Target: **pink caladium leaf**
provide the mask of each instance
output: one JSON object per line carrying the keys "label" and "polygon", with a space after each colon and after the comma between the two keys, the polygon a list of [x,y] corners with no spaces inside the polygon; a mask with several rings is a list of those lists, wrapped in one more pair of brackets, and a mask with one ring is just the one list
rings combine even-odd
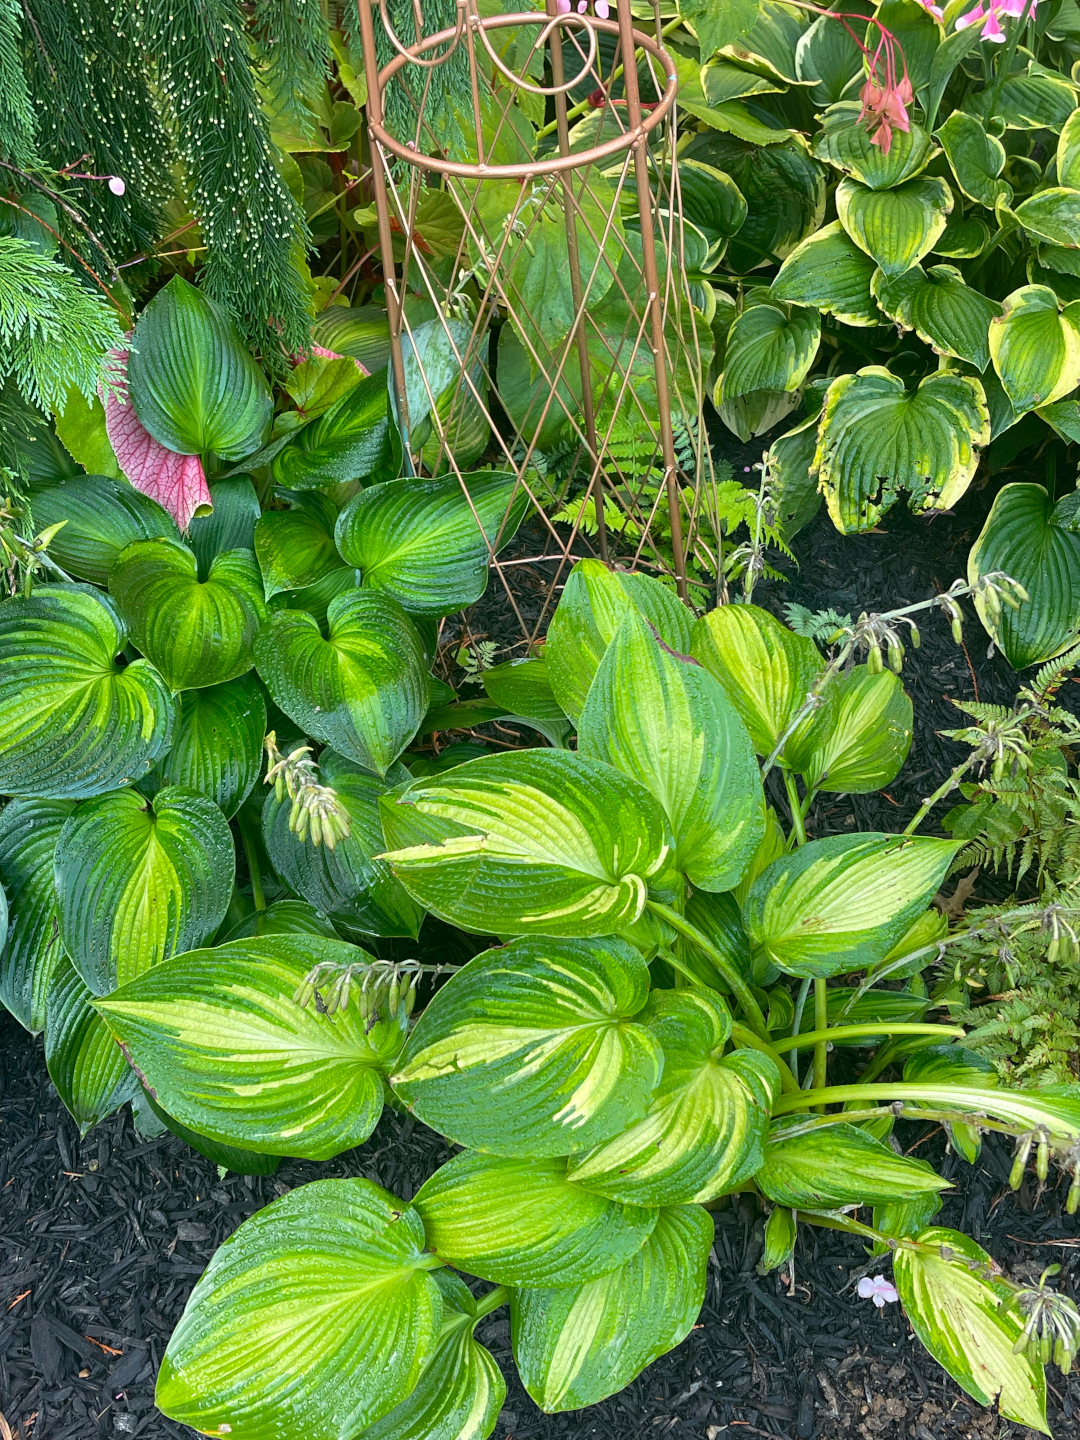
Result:
{"label": "pink caladium leaf", "polygon": [[101,395],[105,411],[106,431],[121,470],[136,488],[154,499],[170,513],[182,531],[186,532],[193,516],[212,511],[211,495],[199,456],[178,454],[164,447],[149,434],[138,419],[127,385],[128,350],[113,350],[106,359],[107,379]]}
{"label": "pink caladium leaf", "polygon": [[[338,353],[317,344],[312,344],[311,349],[311,354],[318,357],[330,360],[341,359],[346,358]],[[371,373],[359,360],[353,357],[356,368],[360,371],[361,375],[366,376]]]}

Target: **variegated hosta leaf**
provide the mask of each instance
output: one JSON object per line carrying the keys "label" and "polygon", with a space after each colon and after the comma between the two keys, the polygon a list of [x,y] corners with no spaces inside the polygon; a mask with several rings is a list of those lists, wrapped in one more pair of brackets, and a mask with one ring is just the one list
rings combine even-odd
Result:
{"label": "variegated hosta leaf", "polygon": [[[567,1178],[589,1189],[629,1204],[668,1205],[692,1201],[705,1202],[741,1183],[760,1166],[769,1123],[769,1100],[773,1086],[779,1091],[779,1071],[769,1057],[745,1050],[723,1059],[719,1054],[730,1032],[731,1019],[721,998],[706,990],[654,991],[642,1016],[664,1047],[663,1079],[646,1117],[588,1154],[571,1157]],[[742,1076],[747,1062],[760,1069],[760,1082],[752,1089]],[[766,1093],[763,1105],[755,1089]]]}
{"label": "variegated hosta leaf", "polygon": [[995,370],[1014,410],[1019,413],[1057,401],[1074,389],[1080,381],[1080,302],[1062,306],[1053,290],[1043,285],[1028,285],[1012,292],[1003,303],[1002,314],[991,323],[989,333],[990,350]]}
{"label": "variegated hosta leaf", "polygon": [[1061,187],[1053,187],[1033,194],[1015,208],[1015,217],[1029,234],[1050,244],[1072,248],[1080,247],[1080,190]]}
{"label": "variegated hosta leaf", "polygon": [[12,800],[0,812],[0,891],[5,891],[10,912],[6,945],[0,948],[0,1001],[30,1033],[38,1033],[45,1028],[47,995],[63,953],[58,931],[53,859],[57,839],[74,805],[70,800]]}
{"label": "variegated hosta leaf", "polygon": [[658,1039],[633,1017],[647,1004],[649,972],[639,952],[622,940],[520,939],[471,959],[431,1000],[413,1031],[392,1083],[397,1094],[427,1124],[463,1145],[497,1154],[516,1156],[563,1156],[603,1141],[642,1117],[660,1076],[663,1059]]}
{"label": "variegated hosta leaf", "polygon": [[162,537],[180,539],[175,521],[161,505],[128,482],[103,475],[79,475],[32,491],[33,528],[39,532],[63,521],[63,527],[49,544],[49,555],[69,574],[101,586],[107,585],[109,573],[119,553],[133,541]]}
{"label": "variegated hosta leaf", "polygon": [[1023,1330],[1023,1319],[1014,1311],[1001,1308],[1013,1292],[993,1278],[993,1258],[966,1235],[941,1227],[930,1227],[917,1235],[918,1244],[939,1247],[937,1254],[902,1246],[893,1253],[893,1273],[905,1315],[926,1348],[965,1392],[987,1408],[997,1403],[1003,1416],[1050,1435],[1046,1417],[1046,1383],[1042,1365],[1025,1354],[1013,1352]]}
{"label": "variegated hosta leaf", "polygon": [[944,230],[953,205],[952,191],[943,179],[930,176],[920,176],[888,190],[872,190],[849,177],[842,180],[836,190],[835,201],[840,222],[856,245],[874,259],[883,272],[890,277],[901,275],[931,251]]}
{"label": "variegated hosta leaf", "polygon": [[512,1340],[515,1360],[524,1385],[536,1403],[547,1413],[559,1413],[593,1404],[624,1388],[653,1361],[682,1342],[696,1321],[704,1299],[708,1257],[715,1231],[711,1217],[699,1207],[681,1206],[661,1209],[654,1229],[639,1251],[617,1269],[595,1279],[558,1288],[516,1290],[512,1297]]}
{"label": "variegated hosta leaf", "polygon": [[1012,187],[1000,177],[1007,158],[1006,152],[999,139],[988,133],[984,123],[961,111],[954,111],[938,129],[937,136],[948,159],[959,188],[969,198],[993,210],[1001,198],[1008,204],[1012,198]]}
{"label": "variegated hosta leaf", "polygon": [[675,838],[676,865],[697,888],[723,892],[737,884],[764,832],[764,799],[750,735],[721,684],[700,662],[675,654],[661,643],[644,618],[633,611],[624,618],[595,675],[578,727],[578,753],[605,761],[645,785],[663,806]]}
{"label": "variegated hosta leaf", "polygon": [[835,793],[860,794],[876,792],[895,778],[908,754],[913,732],[913,706],[899,678],[888,670],[874,674],[863,664],[833,680],[833,703],[826,717],[826,723],[814,732],[822,736],[806,761],[802,772],[808,787]]}
{"label": "variegated hosta leaf", "polygon": [[662,869],[670,853],[665,818],[657,802],[643,786],[605,764],[565,751],[535,750],[476,759],[440,775],[419,778],[380,800],[389,861],[396,876],[419,903],[452,923],[481,933],[598,936],[619,932],[640,918],[647,896],[647,881]]}
{"label": "variegated hosta leaf", "polygon": [[173,744],[161,768],[166,783],[197,791],[213,801],[228,819],[233,816],[251,791],[259,775],[266,724],[266,707],[262,691],[253,674],[236,678],[219,686],[186,691],[180,696],[180,714]]}
{"label": "variegated hosta leaf", "polygon": [[771,495],[775,510],[775,524],[785,541],[790,543],[803,527],[815,517],[823,501],[810,467],[816,450],[818,418],[816,413],[773,441],[766,457],[772,479]]}
{"label": "variegated hosta leaf", "polygon": [[873,965],[887,954],[939,889],[960,842],[927,838],[867,833],[816,840],[774,861],[755,881],[744,906],[744,921],[753,946],[786,973],[795,976],[832,976]]}
{"label": "variegated hosta leaf", "polygon": [[846,1205],[878,1205],[909,1198],[921,1193],[934,1193],[950,1187],[925,1161],[895,1154],[891,1147],[855,1125],[840,1123],[787,1138],[779,1124],[766,1146],[764,1161],[753,1178],[767,1198],[788,1208],[831,1209]]}
{"label": "variegated hosta leaf", "polygon": [[80,805],[63,826],[55,849],[55,873],[61,941],[78,973],[96,995],[105,995],[171,955],[207,943],[224,919],[233,887],[235,857],[231,834],[222,814],[209,799],[178,787],[165,787],[150,801],[134,790],[117,791]]}
{"label": "variegated hosta leaf", "polygon": [[139,1081],[121,1049],[92,1004],[93,997],[65,955],[60,958],[48,993],[45,1033],[45,1056],[49,1075],[61,1099],[78,1124],[82,1135],[134,1096],[139,1091]]}
{"label": "variegated hosta leaf", "polygon": [[481,1278],[513,1286],[547,1287],[578,1284],[617,1268],[639,1250],[656,1224],[658,1210],[617,1204],[568,1181],[564,1159],[504,1159],[466,1150],[453,1158],[425,1182],[412,1202],[422,1219],[430,1249],[446,1262]]}
{"label": "variegated hosta leaf", "polygon": [[872,142],[870,128],[861,117],[861,105],[856,101],[847,100],[829,106],[821,117],[822,127],[815,138],[812,151],[817,158],[826,162],[873,190],[889,191],[919,173],[931,158],[932,144],[930,137],[919,124],[912,124],[908,130],[895,132],[887,152]]}
{"label": "variegated hosta leaf", "polygon": [[51,586],[37,588],[31,597],[9,599],[0,610],[0,793],[16,796],[77,799],[97,795],[144,776],[169,746],[174,714],[173,700],[163,679],[148,661],[138,661],[121,668],[115,661],[127,643],[127,634],[112,606],[97,593],[83,587]]}
{"label": "variegated hosta leaf", "polygon": [[736,317],[728,332],[724,368],[719,387],[718,402],[723,403],[760,390],[787,392],[798,389],[814,361],[820,342],[820,317],[815,309],[796,307],[789,313],[783,304],[762,303],[751,305]]}
{"label": "variegated hosta leaf", "polygon": [[1076,109],[1070,116],[1060,130],[1056,151],[1056,177],[1058,185],[1071,187],[1080,186],[1080,109]]}
{"label": "variegated hosta leaf", "polygon": [[1042,1129],[1055,1142],[1066,1145],[1080,1141],[1080,1084],[1057,1084],[1030,1091],[1014,1091],[924,1080],[900,1084],[894,1092],[897,1098],[987,1115],[1031,1130]]}
{"label": "variegated hosta leaf", "polygon": [[913,330],[938,353],[963,359],[983,372],[990,361],[989,325],[1001,312],[1001,305],[965,283],[960,271],[953,266],[938,264],[924,269],[917,265],[890,281],[880,270],[874,279],[873,292],[882,310],[905,329]]}
{"label": "variegated hosta leaf", "polygon": [[803,240],[785,260],[770,288],[775,298],[799,305],[814,305],[823,312],[833,315],[844,324],[866,327],[880,324],[881,317],[871,291],[871,281],[877,270],[876,262],[850,239],[840,222],[835,221]]}
{"label": "variegated hosta leaf", "polygon": [[365,952],[344,942],[306,935],[274,935],[181,954],[112,993],[98,1007],[161,1106],[183,1124],[218,1141],[257,1152],[326,1160],[370,1136],[382,1110],[382,1075],[400,1048],[404,1034],[397,1021],[381,1021],[369,1029],[355,1004],[332,1017],[294,1003],[293,996],[305,975],[318,963],[359,963],[371,959]]}
{"label": "variegated hosta leaf", "polygon": [[[966,1084],[979,1088],[998,1088],[998,1076],[994,1064],[984,1055],[961,1044],[952,1043],[928,1046],[909,1055],[904,1063],[903,1076],[905,1082],[918,1083]],[[978,1160],[981,1149],[981,1130],[969,1122],[946,1123],[946,1131],[953,1149],[972,1165]]]}
{"label": "variegated hosta leaf", "polygon": [[443,1312],[442,1294],[429,1271],[439,1263],[424,1251],[424,1230],[416,1210],[367,1179],[325,1179],[301,1186],[251,1217],[219,1248],[192,1293],[162,1361],[154,1399],[164,1414],[210,1435],[240,1440],[279,1440],[294,1433],[308,1440],[348,1440],[407,1398],[437,1346]]}

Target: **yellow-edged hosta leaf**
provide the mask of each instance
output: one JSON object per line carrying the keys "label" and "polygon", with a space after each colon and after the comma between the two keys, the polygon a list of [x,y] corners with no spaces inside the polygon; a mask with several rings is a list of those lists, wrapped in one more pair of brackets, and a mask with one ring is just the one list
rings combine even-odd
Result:
{"label": "yellow-edged hosta leaf", "polygon": [[778,299],[798,305],[813,305],[848,325],[873,327],[882,321],[871,291],[871,281],[877,269],[875,261],[856,245],[837,220],[804,239],[786,258],[770,288],[772,294]]}
{"label": "yellow-edged hosta leaf", "polygon": [[1053,290],[1041,285],[1029,285],[1012,292],[1003,303],[1002,314],[991,322],[989,333],[991,359],[1014,411],[1019,413],[1060,400],[1080,383],[1080,301],[1062,306]]}
{"label": "yellow-edged hosta leaf", "polygon": [[989,325],[1001,312],[1000,304],[965,283],[959,270],[949,265],[934,265],[925,269],[917,265],[890,281],[879,271],[874,280],[873,293],[882,310],[905,329],[912,329],[938,353],[963,359],[983,372],[989,362]]}
{"label": "yellow-edged hosta leaf", "polygon": [[835,199],[840,222],[856,245],[874,259],[883,272],[890,277],[901,275],[931,251],[944,229],[953,205],[952,191],[943,179],[930,176],[920,176],[892,189],[872,190],[849,177],[842,180],[837,188]]}
{"label": "yellow-edged hosta leaf", "polygon": [[817,158],[826,162],[873,190],[890,190],[915,176],[925,167],[934,151],[930,137],[916,122],[907,130],[895,132],[887,153],[871,139],[872,130],[862,117],[862,107],[858,101],[845,100],[828,107],[821,117],[821,129],[814,138],[813,152]]}
{"label": "yellow-edged hosta leaf", "polygon": [[820,341],[820,317],[815,309],[794,306],[790,311],[781,304],[750,304],[734,321],[728,331],[724,366],[718,394],[719,404],[758,391],[788,392],[798,389],[815,359]]}
{"label": "yellow-edged hosta leaf", "polygon": [[1005,150],[999,139],[988,133],[983,122],[961,111],[954,111],[938,129],[937,136],[948,159],[958,186],[965,196],[990,209],[995,209],[999,199],[1009,203],[1012,198],[1012,187],[1000,177],[1007,158]]}

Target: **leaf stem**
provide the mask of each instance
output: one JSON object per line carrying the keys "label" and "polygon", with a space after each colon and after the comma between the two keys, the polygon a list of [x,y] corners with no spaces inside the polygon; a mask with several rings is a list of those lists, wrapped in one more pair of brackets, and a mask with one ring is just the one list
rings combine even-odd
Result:
{"label": "leaf stem", "polygon": [[928,1035],[962,1038],[966,1033],[961,1027],[927,1023],[896,1023],[877,1022],[820,1029],[770,1041],[771,1047],[780,1054],[825,1043],[841,1043],[848,1040],[877,1035],[895,1036]]}
{"label": "leaf stem", "polygon": [[807,839],[802,808],[802,803],[799,798],[796,777],[792,771],[784,770],[784,779],[796,842],[800,846],[806,844]]}
{"label": "leaf stem", "polygon": [[772,1043],[763,1040],[746,1026],[736,1022],[732,1026],[731,1038],[744,1048],[752,1049],[769,1056],[778,1066],[780,1073],[782,1090],[786,1093],[798,1092],[800,1088],[797,1079]]}
{"label": "leaf stem", "polygon": [[255,907],[258,912],[266,909],[266,903],[261,878],[261,873],[254,841],[247,824],[244,819],[239,819],[239,825],[246,859],[248,865]]}
{"label": "leaf stem", "polygon": [[[828,996],[827,981],[822,977],[814,977],[814,1018],[815,1030],[820,1037],[828,1030]],[[827,1062],[829,1041],[825,1038],[818,1038],[814,1046],[812,1089],[817,1090],[825,1089],[827,1082]]]}
{"label": "leaf stem", "polygon": [[913,834],[936,803],[947,795],[958,783],[961,777],[979,758],[978,752],[973,752],[968,758],[954,768],[938,788],[928,798],[924,799],[920,807],[902,833],[906,835]]}
{"label": "leaf stem", "polygon": [[475,1313],[477,1321],[509,1302],[510,1292],[506,1286],[499,1285],[484,1295],[477,1299]]}
{"label": "leaf stem", "polygon": [[[768,1031],[764,1015],[750,987],[725,956],[692,924],[672,908],[654,900],[647,900],[647,907],[707,956],[729,987],[742,1008],[752,1029],[763,1038],[767,1037]],[[701,981],[693,977],[698,985]]]}

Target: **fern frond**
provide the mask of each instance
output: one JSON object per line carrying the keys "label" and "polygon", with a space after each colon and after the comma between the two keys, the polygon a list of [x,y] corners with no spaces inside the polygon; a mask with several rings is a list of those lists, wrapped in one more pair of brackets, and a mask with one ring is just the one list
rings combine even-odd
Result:
{"label": "fern frond", "polygon": [[1080,664],[1080,644],[1076,644],[1044,665],[1038,671],[1030,688],[1034,695],[1044,701],[1050,698],[1063,681],[1068,671]]}

